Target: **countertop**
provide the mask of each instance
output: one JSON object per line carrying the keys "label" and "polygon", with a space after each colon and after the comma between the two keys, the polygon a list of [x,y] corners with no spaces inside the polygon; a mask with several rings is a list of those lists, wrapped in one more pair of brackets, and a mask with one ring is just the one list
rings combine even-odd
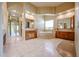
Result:
{"label": "countertop", "polygon": [[24,30],[28,31],[33,31],[37,29],[34,28],[28,28]]}
{"label": "countertop", "polygon": [[55,30],[58,31],[69,32],[74,32],[74,30]]}

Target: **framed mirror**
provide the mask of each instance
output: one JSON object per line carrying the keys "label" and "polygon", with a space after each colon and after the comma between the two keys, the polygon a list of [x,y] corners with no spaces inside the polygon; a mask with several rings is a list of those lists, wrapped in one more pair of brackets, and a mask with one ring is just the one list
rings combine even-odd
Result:
{"label": "framed mirror", "polygon": [[74,21],[73,17],[68,18],[62,19],[57,20],[57,29],[65,29],[69,30],[74,29],[74,25],[73,27],[74,23],[73,19]]}
{"label": "framed mirror", "polygon": [[34,28],[34,20],[32,20],[26,19],[29,21],[26,21],[26,27],[24,28]]}

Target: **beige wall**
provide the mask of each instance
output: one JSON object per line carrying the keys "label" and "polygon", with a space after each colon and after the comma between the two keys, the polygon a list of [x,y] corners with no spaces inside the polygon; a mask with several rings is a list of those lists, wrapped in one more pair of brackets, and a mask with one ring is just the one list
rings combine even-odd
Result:
{"label": "beige wall", "polygon": [[76,6],[75,11],[76,11],[75,16],[75,42],[76,50],[76,54],[79,58],[79,3],[76,3],[76,4],[75,8]]}
{"label": "beige wall", "polygon": [[20,3],[16,2],[11,2],[9,3],[8,1],[7,6],[8,4],[8,10],[16,10],[18,14],[21,14],[23,11],[23,3],[19,2]]}
{"label": "beige wall", "polygon": [[2,10],[3,3],[0,3],[0,57],[3,56],[3,28],[2,30],[3,24],[3,8]]}
{"label": "beige wall", "polygon": [[64,3],[58,6],[54,7],[38,7],[37,9],[37,13],[40,14],[53,14],[65,11],[69,9],[75,8],[75,3],[71,2],[68,2]]}
{"label": "beige wall", "polygon": [[7,16],[8,16],[7,9],[7,4],[4,2],[3,4],[1,1],[0,6],[0,56],[3,56],[3,36],[6,31],[7,34],[7,23],[8,25],[7,21],[8,19]]}
{"label": "beige wall", "polygon": [[25,12],[23,11],[27,10],[34,13],[36,12],[36,7],[29,3],[30,2],[24,3],[26,2],[22,3],[24,2],[12,2],[8,3],[8,9],[13,10],[17,10],[17,12]]}
{"label": "beige wall", "polygon": [[55,14],[55,7],[38,7],[37,10],[37,14]]}
{"label": "beige wall", "polygon": [[4,18],[2,19],[4,19],[3,22],[3,30],[6,31],[7,31],[8,25],[8,12],[7,7],[7,3],[3,3],[3,6],[2,7],[4,12],[3,13]]}
{"label": "beige wall", "polygon": [[41,15],[37,15],[36,17],[35,24],[35,28],[39,30],[44,30],[44,17]]}
{"label": "beige wall", "polygon": [[8,8],[11,9],[15,9],[19,11],[20,12],[26,10],[27,10],[34,13],[41,14],[53,14],[57,13],[68,10],[69,9],[71,9],[75,7],[75,3],[71,2],[67,2],[60,5],[56,7],[36,7],[34,6],[30,3],[29,2],[25,3],[19,2],[20,3],[16,2],[12,3],[14,2],[10,3],[12,2],[8,3]]}
{"label": "beige wall", "polygon": [[6,32],[6,39],[8,39],[8,12],[7,7],[7,3],[6,2],[2,4],[4,5],[2,6],[3,10],[3,36]]}
{"label": "beige wall", "polygon": [[57,13],[68,10],[69,9],[75,8],[75,3],[71,2],[68,2],[64,3],[56,7],[56,13]]}
{"label": "beige wall", "polygon": [[32,13],[36,13],[36,7],[29,3],[24,3],[24,10],[27,10],[31,12]]}

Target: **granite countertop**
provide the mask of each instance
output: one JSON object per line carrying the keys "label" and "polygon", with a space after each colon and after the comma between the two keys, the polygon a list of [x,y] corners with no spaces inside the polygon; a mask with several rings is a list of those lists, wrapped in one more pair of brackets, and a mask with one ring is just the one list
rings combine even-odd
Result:
{"label": "granite countertop", "polygon": [[37,29],[32,28],[28,28],[24,30],[29,31],[33,31]]}
{"label": "granite countertop", "polygon": [[55,30],[58,31],[69,32],[74,32],[74,30]]}

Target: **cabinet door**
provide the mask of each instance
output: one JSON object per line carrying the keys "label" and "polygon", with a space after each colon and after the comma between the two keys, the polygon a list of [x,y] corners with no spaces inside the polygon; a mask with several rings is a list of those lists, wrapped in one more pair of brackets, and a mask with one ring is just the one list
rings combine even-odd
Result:
{"label": "cabinet door", "polygon": [[35,31],[26,31],[25,38],[28,39],[32,39],[37,37],[37,32]]}
{"label": "cabinet door", "polygon": [[74,41],[74,32],[70,32],[69,34],[68,32],[68,39]]}
{"label": "cabinet door", "polygon": [[65,32],[61,31],[63,32],[57,31],[56,34],[56,38],[67,39],[65,40],[70,40],[74,41],[74,32]]}

